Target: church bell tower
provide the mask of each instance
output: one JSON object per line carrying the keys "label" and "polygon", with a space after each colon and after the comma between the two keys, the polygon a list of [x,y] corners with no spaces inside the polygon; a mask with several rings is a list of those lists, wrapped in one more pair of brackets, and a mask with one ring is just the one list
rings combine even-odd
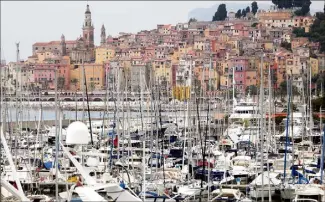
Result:
{"label": "church bell tower", "polygon": [[88,4],[85,13],[85,17],[83,27],[83,37],[85,44],[86,47],[89,48],[94,48],[94,27],[92,23],[91,17],[91,13],[89,7],[89,5]]}

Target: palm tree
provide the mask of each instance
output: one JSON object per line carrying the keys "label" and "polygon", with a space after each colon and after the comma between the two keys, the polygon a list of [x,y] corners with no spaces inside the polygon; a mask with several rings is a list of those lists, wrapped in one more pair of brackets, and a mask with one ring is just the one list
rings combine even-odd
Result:
{"label": "palm tree", "polygon": [[96,83],[92,82],[90,84],[90,91],[93,91],[95,88],[95,84]]}
{"label": "palm tree", "polygon": [[61,92],[61,94],[64,87],[65,83],[65,78],[63,77],[59,77],[57,83],[57,88],[62,91]]}
{"label": "palm tree", "polygon": [[75,91],[77,91],[77,88],[78,80],[79,79],[75,78],[71,80],[71,84],[73,84],[75,88]]}
{"label": "palm tree", "polygon": [[43,82],[45,90],[48,90],[49,85],[49,81],[47,80],[45,80],[44,84]]}

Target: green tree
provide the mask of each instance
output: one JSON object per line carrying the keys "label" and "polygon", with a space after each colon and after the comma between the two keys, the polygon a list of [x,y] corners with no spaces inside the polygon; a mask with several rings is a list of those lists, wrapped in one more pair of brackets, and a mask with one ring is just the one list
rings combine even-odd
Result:
{"label": "green tree", "polygon": [[258,91],[257,86],[253,85],[249,85],[251,86],[247,86],[245,90],[245,91],[246,94],[250,93],[250,95],[257,95]]}
{"label": "green tree", "polygon": [[254,23],[250,26],[252,27],[256,27],[258,24],[259,23]]}
{"label": "green tree", "polygon": [[258,6],[256,1],[254,1],[254,3],[253,1],[251,5],[252,9],[252,13],[255,15],[256,14],[258,10]]}
{"label": "green tree", "polygon": [[288,9],[293,7],[293,0],[272,0],[272,3],[278,7],[280,9]]}
{"label": "green tree", "polygon": [[197,19],[195,18],[190,18],[188,23],[190,24],[192,22],[197,22]]}
{"label": "green tree", "polygon": [[71,84],[73,84],[75,88],[76,91],[77,89],[78,80],[79,79],[75,78],[71,80]]}
{"label": "green tree", "polygon": [[292,2],[294,7],[298,7],[301,8],[304,4],[306,1],[307,0],[293,0],[293,2]]}
{"label": "green tree", "polygon": [[212,21],[222,21],[226,19],[227,15],[226,5],[224,4],[220,4],[212,19]]}
{"label": "green tree", "polygon": [[313,100],[312,101],[312,107],[313,111],[319,112],[320,110],[320,106],[323,110],[325,107],[325,98],[324,96]]}
{"label": "green tree", "polygon": [[202,88],[200,80],[196,77],[198,76],[194,76],[194,92],[197,97],[200,97],[201,96]]}
{"label": "green tree", "polygon": [[90,90],[91,92],[95,90],[95,83],[94,82],[90,82]]}
{"label": "green tree", "polygon": [[[286,94],[287,96],[287,81],[283,81],[282,83],[281,81],[279,88],[279,92],[281,96],[282,99]],[[292,91],[291,90],[292,97],[299,95],[299,91],[297,87],[293,85],[291,89]]]}
{"label": "green tree", "polygon": [[320,44],[320,52],[325,52],[325,13],[319,12],[317,13],[316,14],[316,18],[310,29],[310,32],[306,35],[308,35],[310,40],[314,42],[319,42]]}
{"label": "green tree", "polygon": [[242,14],[241,13],[241,9],[240,9],[236,12],[235,17],[237,18],[241,18]]}
{"label": "green tree", "polygon": [[[229,92],[229,96],[231,100],[233,96],[233,89],[230,89]],[[238,94],[239,93],[237,89],[235,87],[235,92],[234,90],[235,94],[234,92],[235,98],[236,98]]]}
{"label": "green tree", "polygon": [[[308,13],[309,15],[311,2],[312,1],[308,0],[303,2],[299,1],[299,4],[295,4],[300,6],[294,6],[297,7],[301,7],[301,8],[295,11],[295,15],[300,16],[306,16]],[[302,6],[301,4],[302,2]]]}
{"label": "green tree", "polygon": [[48,90],[49,86],[49,82],[50,81],[46,80],[42,83],[42,85],[43,83],[42,88]]}
{"label": "green tree", "polygon": [[248,5],[245,10],[247,15],[247,13],[250,13],[250,7]]}
{"label": "green tree", "polygon": [[284,41],[282,42],[281,42],[280,46],[290,51],[292,51],[291,48],[291,43],[289,43],[285,41]]}
{"label": "green tree", "polygon": [[242,17],[246,17],[246,10],[244,9],[242,9]]}
{"label": "green tree", "polygon": [[288,82],[284,81],[280,83],[279,88],[279,90],[278,88],[281,98],[283,98],[287,93],[287,83]]}
{"label": "green tree", "polygon": [[57,81],[57,87],[59,91],[60,89],[62,93],[63,88],[64,90],[65,82],[65,78],[63,77],[59,77]]}
{"label": "green tree", "polygon": [[323,93],[324,95],[325,87],[325,73],[320,73],[312,77],[312,80],[311,80],[313,84],[316,84],[317,90],[318,94],[319,93],[323,90],[322,94]]}
{"label": "green tree", "polygon": [[305,33],[305,29],[303,28],[293,28],[292,33],[295,34],[296,37],[309,37],[309,34],[307,33]]}

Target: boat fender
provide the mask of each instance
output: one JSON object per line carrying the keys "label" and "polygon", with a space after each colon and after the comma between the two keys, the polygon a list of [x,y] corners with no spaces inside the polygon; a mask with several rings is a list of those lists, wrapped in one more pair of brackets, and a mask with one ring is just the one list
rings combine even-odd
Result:
{"label": "boat fender", "polygon": [[82,181],[81,175],[79,178],[78,176],[78,182],[77,180],[76,187],[78,187],[83,186]]}
{"label": "boat fender", "polygon": [[123,180],[121,180],[120,183],[120,187],[124,189],[126,188],[125,184]]}

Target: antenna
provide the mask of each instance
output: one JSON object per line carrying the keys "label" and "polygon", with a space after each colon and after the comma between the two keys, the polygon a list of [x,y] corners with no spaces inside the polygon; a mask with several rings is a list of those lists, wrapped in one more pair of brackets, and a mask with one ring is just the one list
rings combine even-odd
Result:
{"label": "antenna", "polygon": [[19,46],[20,42],[16,43],[16,62],[19,62],[20,61],[19,54]]}

